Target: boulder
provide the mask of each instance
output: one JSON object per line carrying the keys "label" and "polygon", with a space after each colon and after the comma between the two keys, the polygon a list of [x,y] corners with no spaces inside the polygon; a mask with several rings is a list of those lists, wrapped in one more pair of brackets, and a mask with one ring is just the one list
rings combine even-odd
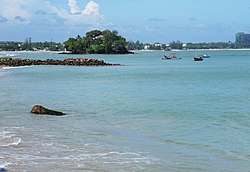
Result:
{"label": "boulder", "polygon": [[32,108],[31,113],[45,115],[49,115],[60,116],[65,115],[65,114],[61,112],[48,109],[40,105],[36,105]]}

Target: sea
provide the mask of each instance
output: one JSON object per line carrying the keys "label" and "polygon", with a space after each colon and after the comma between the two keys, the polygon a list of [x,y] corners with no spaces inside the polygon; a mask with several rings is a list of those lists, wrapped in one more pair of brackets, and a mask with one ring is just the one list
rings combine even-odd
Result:
{"label": "sea", "polygon": [[[133,54],[127,55],[65,55],[43,52],[12,52],[12,58],[45,59],[88,58],[95,58],[109,63],[124,64],[124,66],[89,67],[81,66],[46,66],[10,67],[0,68],[0,172],[6,171],[11,172],[21,171],[30,172],[59,172],[63,171],[112,172],[242,172],[250,172],[250,50],[204,50],[202,51],[175,51],[176,55],[181,60],[162,60],[163,56],[170,52],[158,51],[137,51]],[[42,105],[50,109],[61,111],[68,115],[60,116],[35,115],[30,113],[33,105]],[[195,53],[211,55],[202,61],[193,61]]]}

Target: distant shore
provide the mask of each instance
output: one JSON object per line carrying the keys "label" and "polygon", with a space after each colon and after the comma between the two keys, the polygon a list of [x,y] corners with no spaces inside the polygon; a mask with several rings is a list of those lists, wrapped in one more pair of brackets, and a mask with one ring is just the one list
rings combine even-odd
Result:
{"label": "distant shore", "polygon": [[[178,51],[228,51],[226,50],[233,51],[249,51],[250,49],[250,48],[246,48],[242,49],[194,49],[180,50]],[[174,51],[176,50],[171,50]]]}
{"label": "distant shore", "polygon": [[131,50],[134,52],[153,52],[162,51],[166,52],[181,51],[250,51],[250,48],[245,48],[243,49],[181,49],[183,50],[175,49],[170,50],[172,51],[157,50]]}
{"label": "distant shore", "polygon": [[[64,52],[66,51],[45,51],[41,50],[37,51],[29,51],[23,50],[21,51],[0,51],[0,53],[43,53],[43,52],[46,53],[54,53],[56,54]],[[1,57],[1,54],[0,55]]]}
{"label": "distant shore", "polygon": [[[5,54],[14,53],[48,53],[52,54],[73,55],[100,55],[98,54],[71,54],[70,52],[60,51],[44,51],[40,50],[42,51],[0,51],[0,53],[5,53]],[[250,51],[250,48],[243,48],[239,49],[183,49],[181,50],[177,49],[173,49],[170,51],[169,52],[174,51]],[[161,51],[165,51],[163,50],[146,50],[142,49],[144,50],[131,50],[129,51],[136,52],[146,52]],[[107,55],[105,54],[99,54],[102,55]],[[106,54],[109,55],[114,55],[112,54]],[[1,54],[0,55],[0,57],[2,57]],[[168,51],[166,51],[164,52],[168,52]]]}

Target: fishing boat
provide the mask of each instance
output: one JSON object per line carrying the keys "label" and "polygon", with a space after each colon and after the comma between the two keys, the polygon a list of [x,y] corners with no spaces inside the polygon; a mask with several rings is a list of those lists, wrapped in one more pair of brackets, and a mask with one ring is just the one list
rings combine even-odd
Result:
{"label": "fishing boat", "polygon": [[165,60],[178,60],[182,58],[177,58],[176,54],[174,53],[170,54],[169,56],[165,55],[163,56],[165,57],[161,59]]}
{"label": "fishing boat", "polygon": [[196,56],[198,57],[194,57],[194,61],[203,61],[203,57],[201,56]]}
{"label": "fishing boat", "polygon": [[203,58],[210,58],[210,56],[208,55],[202,55]]}
{"label": "fishing boat", "polygon": [[194,59],[193,57],[194,61],[203,61],[203,55],[199,55],[196,51],[195,55]]}

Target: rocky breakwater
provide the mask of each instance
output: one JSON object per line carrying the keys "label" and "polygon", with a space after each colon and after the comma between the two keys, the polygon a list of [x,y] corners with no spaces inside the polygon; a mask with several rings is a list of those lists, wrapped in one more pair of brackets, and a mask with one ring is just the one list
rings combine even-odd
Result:
{"label": "rocky breakwater", "polygon": [[22,59],[15,58],[0,58],[0,66],[16,67],[21,66],[41,65],[59,65],[78,66],[123,66],[120,64],[113,64],[107,63],[101,60],[85,58],[69,58],[62,60],[49,59],[43,60]]}

